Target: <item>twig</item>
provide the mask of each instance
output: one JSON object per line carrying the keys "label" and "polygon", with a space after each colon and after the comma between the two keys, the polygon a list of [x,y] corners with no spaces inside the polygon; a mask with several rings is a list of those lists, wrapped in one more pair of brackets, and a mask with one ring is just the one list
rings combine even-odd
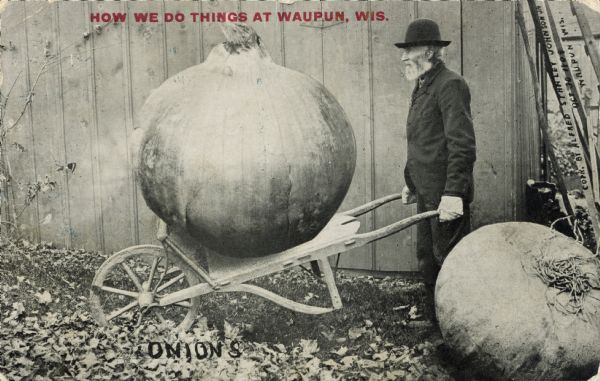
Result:
{"label": "twig", "polygon": [[3,127],[4,125],[4,120],[6,112],[7,103],[11,93],[17,82],[22,73],[22,69],[17,75],[10,88],[6,95],[5,97],[4,95],[4,100],[2,106],[2,114],[0,118],[0,123]]}
{"label": "twig", "polygon": [[[12,214],[13,220],[16,224],[16,209],[15,200],[16,200],[14,187],[12,183],[11,184],[10,188],[12,199]],[[12,181],[12,169],[10,163],[10,161],[6,155],[4,155],[5,165],[7,167],[2,169],[6,169],[9,182],[10,181]]]}
{"label": "twig", "polygon": [[28,203],[26,203],[19,213],[15,218],[15,221],[19,219],[30,204]]}
{"label": "twig", "polygon": [[568,215],[564,217],[562,217],[557,219],[551,223],[550,228],[553,230],[555,230],[555,224],[566,219],[567,220],[568,220],[570,226],[572,227],[572,223],[570,220],[570,219],[572,216],[573,215]]}
{"label": "twig", "polygon": [[20,114],[10,127],[4,129],[2,139],[3,139],[6,134],[11,130],[16,127],[16,126],[24,115],[28,107],[32,102],[33,97],[35,93],[34,92],[36,86],[42,74],[50,61],[46,60],[42,65],[36,76],[36,77],[26,97],[25,104]]}
{"label": "twig", "polygon": [[8,221],[0,221],[0,224],[10,225],[14,227],[16,229],[17,227],[15,223]]}
{"label": "twig", "polygon": [[[5,153],[5,140],[8,133],[17,126],[31,104],[33,100],[34,91],[43,73],[45,73],[48,66],[53,63],[58,61],[55,56],[51,56],[53,59],[45,59],[36,76],[34,81],[27,94],[25,103],[17,119],[13,122],[11,126],[6,127],[4,123],[9,97],[16,83],[22,72],[21,70],[13,82],[2,105],[2,114],[0,117],[0,146],[3,172],[6,172],[7,181],[12,180],[12,174],[10,168],[10,161],[8,157]],[[10,186],[13,200],[12,213],[13,221],[16,223],[29,205],[28,202],[17,216],[14,203],[15,201],[14,186]]]}

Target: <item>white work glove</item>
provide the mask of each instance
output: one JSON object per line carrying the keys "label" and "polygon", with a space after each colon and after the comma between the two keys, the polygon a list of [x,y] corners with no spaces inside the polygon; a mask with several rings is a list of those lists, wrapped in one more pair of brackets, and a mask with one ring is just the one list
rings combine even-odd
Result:
{"label": "white work glove", "polygon": [[413,204],[416,203],[416,195],[410,191],[410,190],[406,185],[402,190],[402,203],[405,205]]}
{"label": "white work glove", "polygon": [[441,201],[438,207],[439,217],[440,222],[445,222],[453,220],[458,218],[463,215],[463,202],[460,197],[452,196],[442,196]]}

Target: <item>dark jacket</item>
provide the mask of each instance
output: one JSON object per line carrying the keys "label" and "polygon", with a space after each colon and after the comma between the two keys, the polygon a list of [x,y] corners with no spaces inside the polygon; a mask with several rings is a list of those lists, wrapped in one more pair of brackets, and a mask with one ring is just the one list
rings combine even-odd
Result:
{"label": "dark jacket", "polygon": [[412,94],[410,108],[406,126],[408,148],[407,161],[404,173],[406,184],[413,193],[417,193],[427,198],[439,199],[442,195],[459,196],[469,203],[473,198],[473,167],[476,157],[475,137],[470,108],[470,93],[467,83],[460,75],[446,68],[443,62],[439,62],[422,76],[423,82],[421,86],[416,86]]}

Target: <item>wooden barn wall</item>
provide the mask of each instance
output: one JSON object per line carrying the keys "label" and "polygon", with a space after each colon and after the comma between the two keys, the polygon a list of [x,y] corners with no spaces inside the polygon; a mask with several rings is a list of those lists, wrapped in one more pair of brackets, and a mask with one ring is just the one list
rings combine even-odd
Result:
{"label": "wooden barn wall", "polygon": [[[515,36],[516,55],[514,84],[515,100],[514,120],[516,134],[514,144],[514,183],[520,186],[515,191],[515,197],[518,205],[525,205],[525,185],[528,179],[540,180],[541,166],[541,136],[539,127],[533,83],[528,60],[523,43],[523,38],[517,26]],[[536,47],[536,41],[533,20],[528,10],[524,7],[524,14],[526,26],[528,33],[526,37],[535,61]],[[520,220],[526,220],[526,210],[522,207],[517,207],[515,219]]]}
{"label": "wooden barn wall", "polygon": [[[56,182],[56,190],[40,194],[29,207],[23,209],[26,192],[16,189],[11,200],[29,239],[51,241],[59,245],[111,252],[136,244],[153,242],[156,219],[146,206],[131,168],[129,141],[144,101],[152,89],[178,71],[202,62],[223,37],[217,24],[183,23],[135,23],[130,16],[127,23],[91,24],[88,20],[90,12],[176,12],[239,10],[246,12],[343,8],[348,14],[358,10],[384,10],[390,22],[353,22],[337,24],[254,23],[276,63],[304,72],[327,86],[344,107],[354,128],[358,150],[357,167],[352,186],[341,208],[347,209],[402,189],[406,149],[404,124],[412,85],[403,79],[399,50],[392,44],[402,39],[408,23],[419,16],[438,20],[443,36],[453,41],[445,53],[448,66],[466,77],[472,91],[472,108],[478,143],[478,158],[475,171],[477,196],[472,209],[474,226],[517,218],[525,176],[538,169],[527,165],[536,154],[529,147],[537,145],[527,84],[528,77],[521,55],[515,56],[516,35],[512,2],[298,2],[291,4],[270,2],[10,2],[2,16],[2,43],[3,95],[12,87],[6,113],[8,123],[18,120],[29,88],[36,84],[32,102],[9,135],[9,141],[21,144],[8,147],[13,176],[24,186],[47,175]],[[387,271],[416,271],[414,227],[341,257],[340,267]],[[360,220],[366,229],[373,229],[414,214],[417,208],[396,203]],[[76,161],[76,171],[56,171],[59,166]],[[512,79],[518,74],[520,91]]]}

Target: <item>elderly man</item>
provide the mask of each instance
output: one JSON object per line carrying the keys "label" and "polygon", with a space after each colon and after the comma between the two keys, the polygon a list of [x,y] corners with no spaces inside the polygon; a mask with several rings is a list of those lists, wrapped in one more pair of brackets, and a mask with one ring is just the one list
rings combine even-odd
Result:
{"label": "elderly man", "polygon": [[471,115],[469,86],[460,75],[446,68],[441,58],[442,48],[449,45],[450,41],[441,40],[438,24],[428,19],[417,19],[408,26],[404,42],[394,44],[404,50],[402,60],[405,65],[406,79],[417,82],[412,93],[406,128],[408,152],[404,175],[406,185],[402,192],[403,204],[417,203],[417,212],[439,210],[439,218],[420,223],[417,228],[417,254],[419,265],[431,297],[442,262],[453,247],[470,229],[469,205],[473,198],[473,167],[476,156],[475,138]]}

